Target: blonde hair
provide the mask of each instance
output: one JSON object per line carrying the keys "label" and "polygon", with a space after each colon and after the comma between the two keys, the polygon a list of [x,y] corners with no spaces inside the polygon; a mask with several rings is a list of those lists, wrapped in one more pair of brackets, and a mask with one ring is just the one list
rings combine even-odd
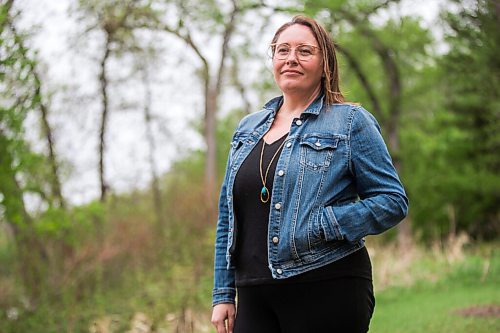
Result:
{"label": "blonde hair", "polygon": [[275,45],[281,33],[289,27],[293,25],[298,24],[308,27],[312,32],[318,44],[322,54],[323,62],[323,73],[321,83],[322,90],[324,91],[327,104],[345,103],[345,99],[340,90],[339,83],[338,64],[334,44],[325,29],[313,19],[302,15],[296,15],[291,21],[284,24],[277,30],[272,40],[271,47],[272,54],[274,55]]}

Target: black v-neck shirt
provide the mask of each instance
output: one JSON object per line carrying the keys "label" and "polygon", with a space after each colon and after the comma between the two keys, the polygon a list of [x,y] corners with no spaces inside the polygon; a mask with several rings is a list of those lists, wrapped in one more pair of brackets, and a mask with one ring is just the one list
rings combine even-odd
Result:
{"label": "black v-neck shirt", "polygon": [[267,167],[269,166],[268,175],[266,181],[266,186],[271,197],[277,161],[281,152],[280,150],[270,165],[271,160],[274,155],[282,146],[288,135],[287,134],[269,145],[261,139],[242,164],[236,176],[233,189],[235,220],[238,232],[235,252],[236,276],[236,286],[282,283],[314,281],[337,277],[355,276],[371,279],[371,263],[365,247],[337,261],[319,268],[282,280],[273,279],[268,264],[268,251],[267,247],[268,225],[271,199],[265,203],[261,202],[260,195],[263,186],[260,174],[260,157],[263,143],[265,145],[262,160],[262,172],[264,177]]}

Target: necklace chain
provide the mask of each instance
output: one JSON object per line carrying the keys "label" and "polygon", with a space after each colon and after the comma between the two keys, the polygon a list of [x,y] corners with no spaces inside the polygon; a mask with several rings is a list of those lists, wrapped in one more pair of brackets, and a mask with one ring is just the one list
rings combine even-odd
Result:
{"label": "necklace chain", "polygon": [[265,140],[262,137],[262,147],[260,157],[259,167],[260,175],[263,186],[261,190],[260,197],[261,202],[266,203],[269,201],[270,195],[268,188],[266,187],[266,183],[269,170],[271,165],[286,141],[286,139],[282,142],[274,154],[269,163],[266,169],[265,175],[263,175],[262,162],[263,164],[263,156],[264,148],[266,144]]}

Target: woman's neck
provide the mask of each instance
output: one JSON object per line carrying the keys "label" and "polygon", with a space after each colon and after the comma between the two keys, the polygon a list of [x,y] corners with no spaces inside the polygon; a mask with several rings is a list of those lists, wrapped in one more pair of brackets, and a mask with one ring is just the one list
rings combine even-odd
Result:
{"label": "woman's neck", "polygon": [[283,93],[283,103],[281,107],[279,112],[287,115],[296,118],[300,117],[300,115],[316,98],[319,94],[321,90],[321,86],[317,86],[312,93],[308,93],[298,94],[296,92],[290,93]]}

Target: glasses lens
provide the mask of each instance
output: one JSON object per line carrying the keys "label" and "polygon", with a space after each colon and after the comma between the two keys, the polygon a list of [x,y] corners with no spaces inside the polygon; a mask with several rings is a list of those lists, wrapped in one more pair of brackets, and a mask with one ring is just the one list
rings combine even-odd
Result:
{"label": "glasses lens", "polygon": [[290,54],[290,52],[294,51],[296,56],[299,60],[306,61],[311,59],[315,53],[315,48],[310,45],[300,45],[293,49],[289,45],[285,44],[280,44],[275,47],[273,57],[279,60],[284,60],[288,58]]}
{"label": "glasses lens", "polygon": [[279,44],[281,45],[276,46],[275,53],[275,57],[280,60],[283,60],[287,58],[290,53],[290,48],[288,45],[284,44]]}
{"label": "glasses lens", "polygon": [[311,46],[306,45],[302,45],[302,46],[297,47],[296,51],[297,57],[301,60],[307,60],[311,59],[314,53],[314,48]]}

